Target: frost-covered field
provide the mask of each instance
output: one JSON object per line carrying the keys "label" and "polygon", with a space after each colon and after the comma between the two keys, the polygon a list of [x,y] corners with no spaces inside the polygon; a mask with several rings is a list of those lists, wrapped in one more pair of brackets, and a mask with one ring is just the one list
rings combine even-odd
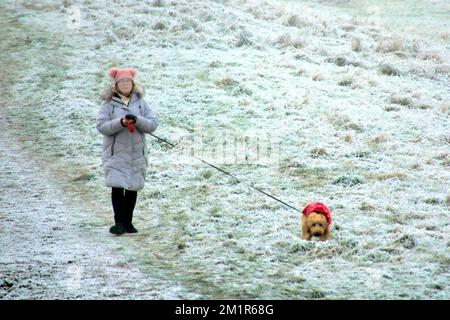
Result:
{"label": "frost-covered field", "polygon": [[[1,1],[1,116],[8,125],[2,128],[15,137],[70,201],[87,210],[76,215],[86,222],[78,225],[88,244],[98,239],[97,252],[112,252],[117,242],[121,247],[114,255],[124,258],[123,275],[136,269],[163,284],[147,293],[142,285],[129,295],[138,298],[159,298],[362,299],[449,299],[450,187],[450,35],[444,24],[450,19],[449,7],[442,1],[430,1],[441,10],[430,10],[419,18],[430,26],[418,23],[399,32],[379,16],[388,16],[383,6],[354,9],[351,1],[281,1],[88,1]],[[181,142],[175,150],[149,136],[150,165],[145,189],[139,193],[135,219],[139,234],[117,238],[107,233],[112,221],[109,190],[104,185],[100,160],[101,138],[94,125],[99,104],[98,93],[107,85],[106,70],[113,66],[138,68],[138,81],[146,88],[146,97],[160,118],[160,126],[155,134],[172,142]],[[259,187],[300,209],[309,201],[322,201],[330,207],[333,217],[331,240],[326,242],[300,240],[300,214],[190,157],[191,147],[200,141],[205,151],[194,148],[195,155],[227,169],[246,183]],[[14,250],[0,255],[0,272],[9,276],[14,272]],[[93,285],[91,274],[80,274],[79,297]],[[0,293],[5,297],[21,298],[14,288],[0,281]],[[266,162],[255,159],[255,143],[258,139],[262,149],[271,153]],[[1,228],[9,226],[7,217],[21,211],[0,212]],[[154,291],[170,287],[169,294]],[[21,296],[34,297],[32,289]],[[266,150],[268,137],[273,145]],[[15,241],[3,236],[2,242]]]}

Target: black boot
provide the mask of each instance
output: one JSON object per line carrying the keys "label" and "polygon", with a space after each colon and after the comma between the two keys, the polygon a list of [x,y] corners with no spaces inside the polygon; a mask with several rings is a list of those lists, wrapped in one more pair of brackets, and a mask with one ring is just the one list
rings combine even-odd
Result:
{"label": "black boot", "polygon": [[136,233],[139,231],[132,225],[134,224],[130,223],[125,227],[127,228],[125,228],[127,233]]}
{"label": "black boot", "polygon": [[114,188],[113,186],[111,196],[112,200],[112,204],[114,212],[114,217],[115,225],[110,228],[110,233],[117,235],[121,235],[126,233],[126,216],[124,190],[123,188]]}
{"label": "black boot", "polygon": [[117,235],[121,235],[127,232],[127,230],[123,224],[119,223],[116,224],[110,228],[110,233]]}
{"label": "black boot", "polygon": [[125,207],[125,228],[127,233],[136,233],[139,231],[132,225],[133,214],[136,202],[137,196],[137,191],[125,190]]}

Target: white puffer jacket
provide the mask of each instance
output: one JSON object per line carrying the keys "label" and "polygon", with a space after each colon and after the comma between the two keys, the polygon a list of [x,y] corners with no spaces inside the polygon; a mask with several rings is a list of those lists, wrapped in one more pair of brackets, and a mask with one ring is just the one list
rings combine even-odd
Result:
{"label": "white puffer jacket", "polygon": [[[118,187],[136,191],[140,190],[144,187],[146,172],[148,165],[148,158],[146,140],[145,134],[155,131],[158,125],[158,120],[143,97],[143,91],[138,90],[134,90],[127,107],[117,94],[113,94],[110,100],[103,101],[97,117],[96,125],[99,132],[103,134],[103,144],[102,163],[106,180],[105,182],[107,187]],[[120,119],[130,113],[137,117],[134,132],[129,132],[128,128],[121,126]]]}

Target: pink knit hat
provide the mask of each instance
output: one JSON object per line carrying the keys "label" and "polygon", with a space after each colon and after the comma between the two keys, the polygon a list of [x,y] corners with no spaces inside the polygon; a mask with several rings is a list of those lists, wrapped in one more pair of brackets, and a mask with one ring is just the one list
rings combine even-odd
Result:
{"label": "pink knit hat", "polygon": [[122,69],[116,68],[112,68],[108,70],[108,74],[110,78],[116,82],[120,81],[120,80],[125,78],[129,78],[133,79],[135,76],[137,72],[137,70],[133,68],[128,68]]}

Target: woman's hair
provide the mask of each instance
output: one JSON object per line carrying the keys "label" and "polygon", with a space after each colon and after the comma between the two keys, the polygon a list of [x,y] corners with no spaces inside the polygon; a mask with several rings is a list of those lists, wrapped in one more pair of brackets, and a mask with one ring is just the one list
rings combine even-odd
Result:
{"label": "woman's hair", "polygon": [[[114,83],[108,85],[108,87],[103,90],[100,95],[100,100],[109,102],[112,98],[115,92],[119,91]],[[142,98],[144,95],[144,91],[143,87],[139,84],[133,81],[133,86],[132,90],[130,94],[134,92],[138,95],[138,98]]]}

